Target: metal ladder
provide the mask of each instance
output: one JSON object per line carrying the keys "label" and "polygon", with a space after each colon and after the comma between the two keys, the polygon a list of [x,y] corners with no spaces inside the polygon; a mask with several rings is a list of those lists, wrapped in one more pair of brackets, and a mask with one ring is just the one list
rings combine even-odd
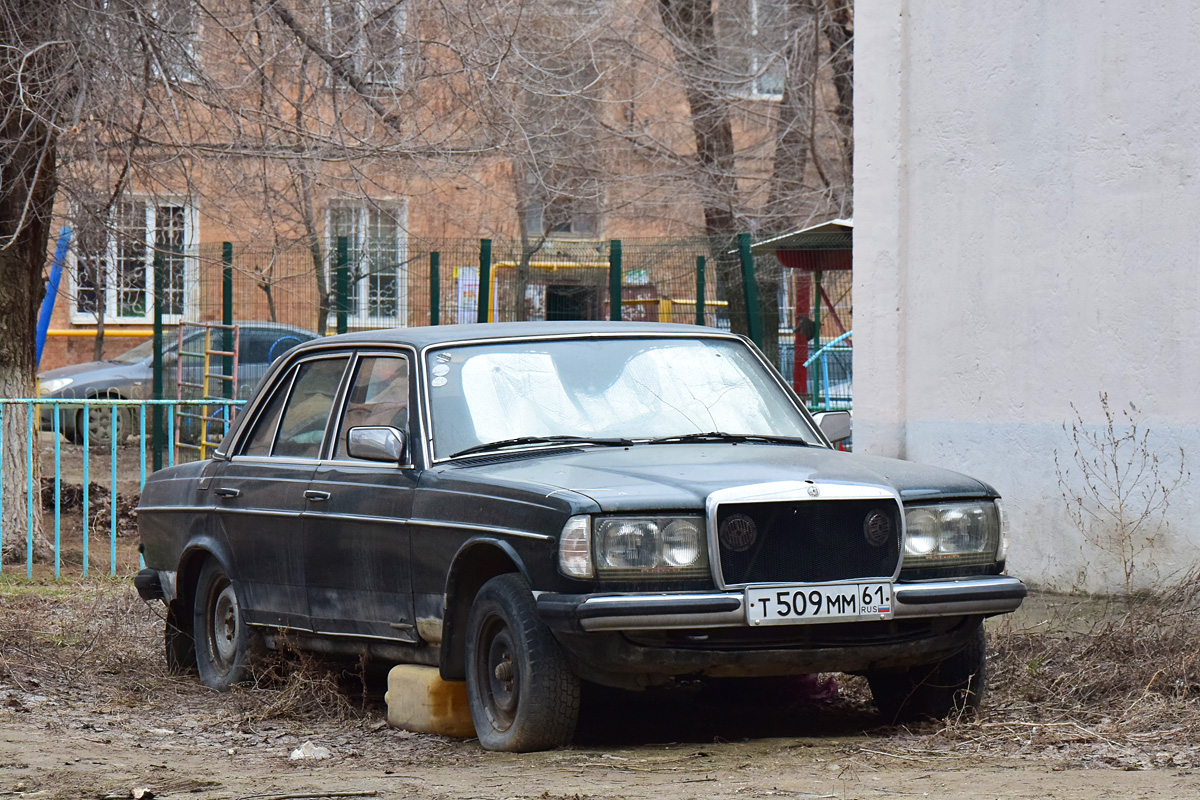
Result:
{"label": "metal ladder", "polygon": [[[180,323],[177,332],[178,338],[176,368],[177,400],[213,400],[212,404],[181,404],[176,407],[174,445],[178,450],[198,452],[201,461],[218,447],[237,409],[228,400],[237,398],[237,382],[240,333],[238,326],[215,323]],[[201,350],[185,350],[185,343],[192,331],[202,331],[190,345],[203,344]],[[221,349],[223,331],[232,331],[232,350]],[[222,365],[224,357],[231,357],[232,374],[214,370]],[[185,375],[194,376],[197,359],[199,363],[200,382],[185,380]],[[226,398],[221,391],[227,381],[230,386],[230,397]],[[210,387],[215,383],[216,391],[210,393]]]}

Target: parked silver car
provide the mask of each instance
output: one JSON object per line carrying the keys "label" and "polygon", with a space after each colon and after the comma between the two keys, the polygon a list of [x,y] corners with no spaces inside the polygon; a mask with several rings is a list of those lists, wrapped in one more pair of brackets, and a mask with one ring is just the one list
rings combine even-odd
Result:
{"label": "parked silver car", "polygon": [[[98,398],[115,399],[150,399],[153,391],[153,341],[147,341],[109,360],[82,363],[49,370],[39,375],[40,396],[55,399]],[[237,378],[237,399],[247,399],[262,379],[271,363],[296,345],[316,338],[317,334],[303,328],[267,322],[237,322],[239,330]],[[60,410],[60,431],[70,442],[82,442],[84,419],[82,406],[61,405]],[[173,330],[164,343],[164,384],[168,398],[176,397],[178,343]],[[184,381],[199,384],[204,362],[199,358],[189,358],[186,354],[202,347],[203,330],[197,329],[185,339]],[[109,414],[92,413],[90,437],[97,442],[108,441],[112,424]],[[135,422],[132,411],[117,415],[118,438],[122,440],[131,433]],[[44,405],[41,412],[42,430],[53,430],[53,407]]]}

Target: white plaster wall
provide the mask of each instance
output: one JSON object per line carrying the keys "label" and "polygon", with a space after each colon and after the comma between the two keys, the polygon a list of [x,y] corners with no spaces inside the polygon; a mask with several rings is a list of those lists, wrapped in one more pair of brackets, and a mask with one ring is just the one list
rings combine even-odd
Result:
{"label": "white plaster wall", "polygon": [[1041,585],[1117,588],[1112,560],[1086,545],[1066,515],[1053,457],[1072,458],[1064,426],[1077,406],[1089,426],[1101,424],[1100,392],[1119,413],[1133,402],[1168,470],[1178,462],[1178,446],[1195,476],[1175,491],[1166,517],[1170,527],[1142,581],[1200,564],[1200,45],[1200,8],[1185,0],[1143,3],[1054,0],[951,4],[902,0],[858,0],[856,5],[855,236],[855,449],[953,467],[993,483],[1006,498],[1014,532],[1010,571]]}

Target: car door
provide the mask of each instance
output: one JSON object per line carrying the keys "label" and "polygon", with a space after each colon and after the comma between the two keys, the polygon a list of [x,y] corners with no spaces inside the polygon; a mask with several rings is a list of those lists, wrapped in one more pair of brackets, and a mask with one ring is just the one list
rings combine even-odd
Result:
{"label": "car door", "polygon": [[410,352],[361,352],[354,366],[328,458],[317,467],[309,488],[310,503],[304,519],[305,566],[308,601],[315,630],[329,634],[416,641],[409,562],[410,534],[408,523],[418,474],[407,451],[402,464],[355,460],[346,451],[348,430],[360,426],[392,426],[408,435],[412,388],[410,379],[412,362]]}
{"label": "car door", "polygon": [[256,413],[250,432],[227,461],[220,464],[210,485],[219,521],[229,545],[231,577],[242,582],[243,603],[248,623],[310,630],[312,626],[304,584],[304,552],[301,539],[302,520],[308,501],[305,493],[323,452],[332,406],[350,359],[345,353],[310,357],[297,363],[273,384],[269,398]]}

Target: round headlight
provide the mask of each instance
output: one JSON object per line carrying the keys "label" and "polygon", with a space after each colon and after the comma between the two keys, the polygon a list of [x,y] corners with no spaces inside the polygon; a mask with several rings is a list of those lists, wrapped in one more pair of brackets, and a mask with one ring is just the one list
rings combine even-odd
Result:
{"label": "round headlight", "polygon": [[911,555],[920,556],[931,554],[937,549],[939,541],[939,525],[937,511],[922,508],[909,511],[906,515],[906,522],[907,530],[905,540],[905,552]]}
{"label": "round headlight", "polygon": [[661,535],[663,560],[671,567],[685,567],[694,565],[699,559],[701,552],[701,538],[699,530],[693,523],[683,520],[677,520],[667,525]]}

